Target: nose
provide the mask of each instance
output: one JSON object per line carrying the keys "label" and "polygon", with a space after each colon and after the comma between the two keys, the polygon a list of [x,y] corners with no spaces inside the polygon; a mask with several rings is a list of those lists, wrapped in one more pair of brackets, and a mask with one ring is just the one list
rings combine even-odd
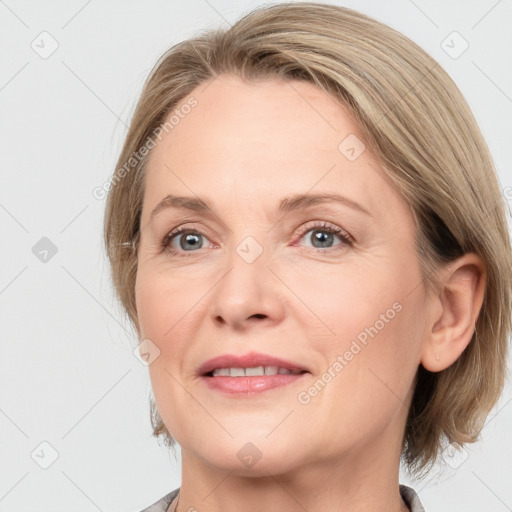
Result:
{"label": "nose", "polygon": [[283,320],[285,308],[284,291],[281,283],[267,266],[270,259],[265,250],[254,260],[246,255],[244,251],[248,246],[251,251],[256,248],[242,244],[237,250],[233,249],[229,255],[226,270],[212,291],[210,316],[216,326],[228,326],[241,331],[248,329],[253,325],[276,325]]}

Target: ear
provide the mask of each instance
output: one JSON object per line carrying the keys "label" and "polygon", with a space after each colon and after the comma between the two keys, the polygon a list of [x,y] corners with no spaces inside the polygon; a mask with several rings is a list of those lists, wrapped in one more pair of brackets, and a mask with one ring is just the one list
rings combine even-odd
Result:
{"label": "ear", "polygon": [[486,281],[485,265],[481,257],[470,252],[443,267],[440,273],[441,288],[438,293],[429,300],[435,302],[435,307],[431,307],[430,311],[435,312],[429,319],[428,332],[422,352],[421,363],[424,368],[432,372],[437,372],[445,369],[456,361],[471,341],[484,297]]}

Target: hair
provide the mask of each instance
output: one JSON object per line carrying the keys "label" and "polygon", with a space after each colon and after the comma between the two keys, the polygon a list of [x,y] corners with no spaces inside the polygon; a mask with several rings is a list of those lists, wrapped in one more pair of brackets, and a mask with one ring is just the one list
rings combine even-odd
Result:
{"label": "hair", "polygon": [[[416,245],[425,289],[435,290],[439,266],[472,252],[480,256],[485,264],[486,282],[484,298],[473,337],[457,361],[441,372],[431,372],[419,365],[403,439],[402,458],[409,471],[419,476],[431,468],[446,442],[459,446],[477,441],[486,418],[497,401],[505,383],[508,343],[511,326],[512,257],[505,205],[490,153],[473,115],[461,92],[440,65],[415,43],[397,31],[365,15],[341,6],[308,2],[267,5],[250,12],[226,30],[211,29],[170,48],[156,63],[145,83],[131,121],[106,200],[104,238],[115,291],[125,313],[139,333],[135,296],[138,245],[148,147],[178,104],[198,86],[223,74],[249,81],[277,78],[311,82],[349,108],[365,138],[365,144],[372,150],[398,190],[409,202],[416,227]],[[150,413],[154,437],[162,436],[169,447],[174,443],[152,400]]]}

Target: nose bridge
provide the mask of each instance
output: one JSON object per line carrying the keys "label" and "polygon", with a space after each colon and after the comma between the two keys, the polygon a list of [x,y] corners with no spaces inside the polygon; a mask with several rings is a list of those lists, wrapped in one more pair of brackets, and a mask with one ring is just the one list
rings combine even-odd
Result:
{"label": "nose bridge", "polygon": [[264,222],[261,215],[262,208],[258,211],[255,207],[255,202],[249,203],[247,198],[238,194],[232,205],[232,218],[237,220],[231,226],[231,231],[228,244],[230,253],[227,255],[228,263],[230,266],[250,275],[257,271],[261,272],[265,271],[265,263],[268,259],[270,249],[268,227]]}
{"label": "nose bridge", "polygon": [[278,284],[274,282],[272,274],[267,268],[267,264],[271,256],[269,246],[265,241],[261,240],[265,236],[265,230],[259,230],[257,235],[249,235],[249,229],[240,225],[231,233],[233,243],[229,245],[225,260],[226,270],[213,291],[212,300],[212,315],[215,320],[238,325],[250,318],[270,317],[275,320],[282,314],[282,304],[278,296]]}
{"label": "nose bridge", "polygon": [[224,284],[223,288],[226,288],[227,296],[223,299],[232,302],[246,302],[250,299],[253,299],[260,294],[260,289],[267,278],[263,274],[268,272],[266,265],[268,257],[268,250],[252,235],[247,235],[248,231],[240,228],[237,233],[233,232],[233,243],[228,246],[226,257],[226,264],[228,271],[220,285]]}

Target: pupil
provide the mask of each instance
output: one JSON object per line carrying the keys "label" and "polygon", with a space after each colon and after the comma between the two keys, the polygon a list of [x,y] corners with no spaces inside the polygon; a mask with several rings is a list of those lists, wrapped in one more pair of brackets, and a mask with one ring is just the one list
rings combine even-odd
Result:
{"label": "pupil", "polygon": [[318,231],[314,231],[314,237],[315,241],[319,242],[321,247],[325,247],[329,245],[329,243],[332,242],[333,233],[327,233],[323,231],[317,230]]}
{"label": "pupil", "polygon": [[180,245],[182,249],[186,250],[190,248],[190,245],[188,248],[185,244],[190,243],[192,244],[192,248],[196,247],[200,245],[198,241],[199,239],[200,238],[196,235],[192,234],[187,234],[184,238],[182,235]]}

